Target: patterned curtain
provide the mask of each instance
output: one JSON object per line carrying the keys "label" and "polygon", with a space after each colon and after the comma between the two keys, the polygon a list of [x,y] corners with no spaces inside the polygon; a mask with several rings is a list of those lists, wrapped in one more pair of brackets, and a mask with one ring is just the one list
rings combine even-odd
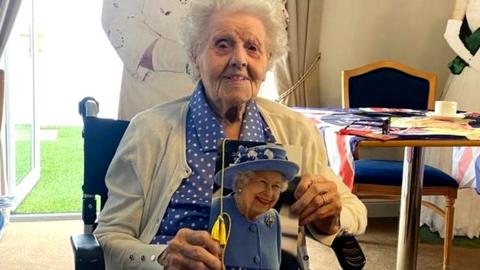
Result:
{"label": "patterned curtain", "polygon": [[287,0],[286,6],[289,16],[288,34],[289,38],[289,52],[288,57],[276,65],[274,72],[279,93],[278,101],[286,105],[299,107],[308,106],[318,106],[319,80],[318,66],[320,59],[319,47],[323,0]]}
{"label": "patterned curtain", "polygon": [[20,0],[0,0],[0,58],[2,55],[15,20],[17,14],[22,1]]}

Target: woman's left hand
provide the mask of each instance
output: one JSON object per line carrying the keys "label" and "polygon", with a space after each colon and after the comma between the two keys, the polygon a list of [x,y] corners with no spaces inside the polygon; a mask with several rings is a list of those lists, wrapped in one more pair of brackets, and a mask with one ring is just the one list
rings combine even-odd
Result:
{"label": "woman's left hand", "polygon": [[293,204],[291,208],[294,213],[299,215],[299,225],[312,224],[319,230],[327,234],[335,234],[340,228],[340,214],[342,206],[336,183],[332,180],[320,175],[304,174],[301,179],[294,194],[297,201]]}

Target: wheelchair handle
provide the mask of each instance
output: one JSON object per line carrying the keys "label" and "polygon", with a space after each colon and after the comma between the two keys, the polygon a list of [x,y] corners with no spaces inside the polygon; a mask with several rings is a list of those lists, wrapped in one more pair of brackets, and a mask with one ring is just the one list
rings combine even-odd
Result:
{"label": "wheelchair handle", "polygon": [[95,99],[92,97],[84,97],[79,103],[79,113],[83,118],[88,117],[96,117],[99,111],[99,102]]}

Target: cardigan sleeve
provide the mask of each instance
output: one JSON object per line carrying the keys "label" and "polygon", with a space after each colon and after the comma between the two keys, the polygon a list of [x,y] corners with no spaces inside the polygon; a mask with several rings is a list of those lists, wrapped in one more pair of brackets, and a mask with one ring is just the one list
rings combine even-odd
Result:
{"label": "cardigan sleeve", "polygon": [[[361,234],[365,231],[367,224],[367,210],[365,206],[356,195],[355,196],[344,183],[342,178],[334,174],[333,170],[328,165],[326,154],[326,150],[322,134],[317,129],[313,124],[307,123],[306,125],[311,127],[305,127],[306,132],[306,137],[311,139],[305,139],[304,141],[308,142],[304,147],[304,167],[306,172],[322,175],[331,180],[335,181],[340,197],[342,204],[342,209],[340,215],[340,219],[341,231],[356,235]],[[330,245],[333,241],[338,233],[333,235],[326,235],[315,230],[314,226],[308,226],[309,230],[315,238],[325,244]]]}
{"label": "cardigan sleeve", "polygon": [[[340,177],[334,174],[333,170],[329,167],[324,139],[321,133],[312,122],[299,113],[293,111],[283,106],[257,98],[257,102],[261,111],[262,115],[279,143],[287,145],[295,145],[303,147],[302,168],[302,174],[307,173],[322,175],[336,182],[342,205],[342,209],[340,215],[341,230],[354,235],[362,234],[365,230],[367,225],[367,210],[364,204],[353,194]],[[314,230],[313,226],[308,226],[313,236],[319,241],[330,246],[337,234],[327,235]]]}
{"label": "cardigan sleeve", "polygon": [[143,135],[132,120],[127,129],[107,172],[106,179],[108,190],[108,199],[100,214],[97,227],[94,233],[97,237],[103,249],[105,256],[107,269],[158,269],[160,266],[157,261],[158,256],[162,253],[167,245],[150,245],[139,240],[140,230],[146,195],[148,188],[146,179],[151,178],[148,172],[153,171],[151,162],[145,162],[149,155],[149,145],[142,144],[138,141]]}

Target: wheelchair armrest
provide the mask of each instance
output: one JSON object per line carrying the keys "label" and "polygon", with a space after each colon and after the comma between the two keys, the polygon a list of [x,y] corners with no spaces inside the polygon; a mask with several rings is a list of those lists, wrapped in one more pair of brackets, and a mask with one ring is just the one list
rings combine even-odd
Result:
{"label": "wheelchair armrest", "polygon": [[105,267],[103,251],[99,243],[96,238],[94,234],[77,234],[70,237],[73,250],[74,253],[75,267],[76,270],[85,269],[104,269]]}

